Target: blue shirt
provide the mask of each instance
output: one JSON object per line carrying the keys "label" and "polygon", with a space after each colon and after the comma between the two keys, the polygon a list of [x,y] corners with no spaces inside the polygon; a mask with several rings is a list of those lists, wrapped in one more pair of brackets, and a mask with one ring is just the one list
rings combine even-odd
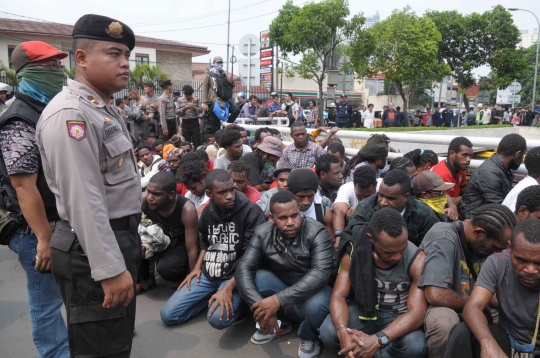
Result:
{"label": "blue shirt", "polygon": [[272,103],[267,106],[269,107],[267,107],[270,113],[272,113],[282,109],[282,107],[281,103],[275,104],[273,101]]}
{"label": "blue shirt", "polygon": [[351,114],[352,114],[352,106],[346,102],[345,104],[341,103],[342,102],[336,104],[336,122],[341,122],[339,123],[345,122],[349,122]]}

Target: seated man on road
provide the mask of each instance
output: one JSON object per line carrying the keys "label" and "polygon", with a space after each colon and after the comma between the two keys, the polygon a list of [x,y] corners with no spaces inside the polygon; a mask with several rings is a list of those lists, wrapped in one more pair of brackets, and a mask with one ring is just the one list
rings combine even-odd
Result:
{"label": "seated man on road", "polygon": [[[540,350],[540,342],[537,338],[538,332],[540,308],[539,300],[540,282],[540,242],[539,238],[540,228],[540,221],[536,219],[529,219],[520,223],[513,229],[508,248],[509,253],[502,253],[490,256],[484,264],[470,298],[465,306],[463,314],[465,322],[460,324],[453,329],[449,340],[445,357],[471,358],[476,357],[538,357]],[[490,324],[484,313],[493,298],[497,299],[500,316],[498,325]]]}
{"label": "seated man on road", "polygon": [[376,134],[369,138],[365,145],[359,150],[359,152],[348,161],[343,172],[344,179],[345,183],[353,181],[354,171],[361,166],[368,165],[377,171],[377,178],[382,177],[387,170],[387,160],[389,149],[389,145],[390,139],[385,135]]}
{"label": "seated man on road", "polygon": [[198,223],[198,228],[201,238],[201,251],[195,266],[161,310],[161,319],[168,325],[174,325],[181,324],[208,307],[208,314],[207,318],[211,326],[217,329],[223,329],[234,323],[240,315],[244,307],[235,285],[234,275],[237,265],[257,227],[266,221],[262,212],[258,206],[250,202],[245,195],[236,191],[231,177],[227,171],[216,169],[206,176],[207,194],[211,200],[204,210]]}
{"label": "seated man on road", "polygon": [[164,158],[163,147],[164,149],[164,141],[161,139],[157,139],[152,142],[152,147],[156,154],[163,158]]}
{"label": "seated man on road", "polygon": [[540,181],[540,147],[535,147],[528,151],[526,156],[524,160],[524,164],[527,171],[528,175],[516,184],[511,190],[505,198],[502,204],[508,207],[512,211],[516,211],[516,200],[521,191],[530,186],[539,185]]}
{"label": "seated man on road", "polygon": [[343,176],[342,175],[339,160],[336,156],[329,154],[325,154],[318,157],[315,162],[315,170],[320,182],[319,187],[319,192],[322,196],[328,198],[333,203],[338,195],[338,191],[342,183]]}
{"label": "seated man on road", "polygon": [[148,145],[144,145],[137,148],[136,152],[139,159],[142,163],[140,167],[141,185],[142,189],[144,190],[152,176],[159,172],[159,163],[163,160],[160,156],[152,154],[152,150]]}
{"label": "seated man on road", "polygon": [[427,205],[411,197],[411,184],[409,176],[402,170],[394,169],[386,174],[379,187],[378,193],[373,195],[358,203],[356,209],[352,215],[349,222],[341,236],[348,241],[352,239],[354,231],[359,229],[370,221],[372,215],[377,211],[385,207],[389,207],[401,213],[407,224],[407,231],[411,242],[419,246],[426,234],[434,224],[439,222],[439,221],[432,209]]}
{"label": "seated man on road", "polygon": [[467,178],[466,171],[469,167],[473,153],[473,144],[465,137],[455,137],[450,143],[448,148],[447,159],[433,166],[432,171],[440,175],[444,182],[452,182],[456,185],[445,192],[453,199],[455,204],[460,205],[461,201],[461,197],[464,193],[467,185]]}
{"label": "seated man on road", "polygon": [[[320,337],[326,347],[342,356],[353,357],[371,357],[375,355],[385,357],[427,357],[427,348],[422,325],[427,307],[424,291],[417,287],[424,263],[424,254],[409,240],[405,221],[398,212],[389,208],[384,208],[373,214],[368,226],[361,229],[357,236],[347,243],[342,257],[340,270],[332,294],[330,304],[330,314],[325,320],[320,330]],[[353,292],[355,300],[348,300]]]}
{"label": "seated man on road", "polygon": [[478,208],[471,215],[470,219],[463,222],[449,223],[438,223],[429,231],[420,247],[425,253],[425,266],[418,286],[424,289],[429,306],[424,323],[429,354],[430,357],[443,357],[450,332],[453,326],[461,322],[458,314],[462,313],[480,269],[487,256],[506,248],[512,229],[516,224],[515,215],[506,207],[499,204],[489,204]]}
{"label": "seated man on road", "polygon": [[232,178],[234,183],[234,188],[238,191],[246,195],[249,200],[253,203],[255,203],[260,199],[261,195],[259,191],[255,188],[249,185],[250,179],[250,173],[251,169],[248,163],[242,159],[235,161],[230,163],[228,167],[228,171]]}
{"label": "seated man on road", "polygon": [[176,174],[176,179],[186,187],[188,191],[184,196],[194,204],[198,214],[198,217],[200,217],[204,208],[210,199],[206,194],[206,177],[209,172],[207,167],[199,161],[190,161],[181,165]]}
{"label": "seated man on road", "polygon": [[[314,358],[319,356],[321,349],[318,330],[329,311],[329,301],[332,289],[328,285],[332,270],[333,258],[333,250],[328,233],[324,226],[310,218],[302,216],[294,196],[290,192],[282,191],[273,196],[270,203],[270,221],[258,227],[249,245],[236,270],[235,277],[240,294],[250,308],[260,328],[250,339],[255,344],[265,344],[276,338],[291,331],[292,325],[287,319],[299,324],[298,334],[302,341],[298,350],[298,358]],[[281,326],[276,322],[281,318]]]}
{"label": "seated man on road", "polygon": [[233,161],[238,160],[242,157],[243,153],[243,146],[241,136],[239,131],[235,130],[225,130],[222,134],[219,142],[221,147],[225,149],[225,153],[217,158],[214,163],[214,169],[220,169],[227,170],[228,165]]}
{"label": "seated man on road", "polygon": [[515,214],[517,223],[530,218],[536,218],[540,219],[540,185],[535,185],[527,188],[522,191],[517,197]]}
{"label": "seated man on road", "polygon": [[339,237],[341,233],[344,229],[349,218],[356,208],[357,204],[375,193],[382,179],[377,179],[375,170],[369,166],[361,166],[355,170],[353,182],[346,183],[341,186],[333,206],[333,229],[334,227],[336,237]]}
{"label": "seated man on road", "polygon": [[243,155],[242,160],[246,161],[249,165],[251,167],[250,180],[249,184],[259,191],[264,191],[269,189],[273,179],[272,173],[268,173],[270,168],[272,172],[275,170],[275,165],[279,160],[283,153],[282,146],[282,142],[280,139],[270,136],[265,136],[264,140],[257,147],[253,152]]}
{"label": "seated man on road", "polygon": [[511,190],[514,177],[513,171],[519,168],[526,153],[527,147],[526,140],[518,134],[513,133],[507,135],[502,138],[497,149],[497,153],[492,155],[489,159],[485,160],[474,172],[468,183],[462,199],[463,207],[461,218],[468,218],[473,210],[478,207],[488,204],[501,204],[506,196]]}
{"label": "seated man on road", "polygon": [[[224,130],[224,131],[235,130],[239,131],[241,136],[242,142],[243,153],[242,155],[252,152],[252,148],[249,145],[249,138],[246,129],[242,127],[235,123],[233,123],[226,126]],[[223,147],[218,150],[218,157],[224,154],[225,150]]]}
{"label": "seated man on road", "polygon": [[347,163],[347,159],[345,155],[345,149],[342,143],[333,142],[335,143],[330,143],[326,149],[327,149],[327,154],[331,154],[337,157],[339,161],[342,171],[344,170]]}
{"label": "seated man on road", "polygon": [[291,136],[294,142],[287,146],[283,152],[283,155],[277,164],[277,168],[290,166],[294,169],[301,168],[311,168],[314,166],[316,158],[325,154],[324,148],[308,140],[308,135],[305,127],[302,122],[294,122],[291,126]]}
{"label": "seated man on road", "polygon": [[319,180],[314,172],[309,169],[293,169],[289,175],[288,182],[288,188],[290,192],[294,194],[298,203],[302,215],[313,219],[326,226],[327,229],[334,244],[334,231],[332,221],[333,221],[332,204],[329,199],[322,197],[318,191]]}
{"label": "seated man on road", "polygon": [[267,191],[262,194],[260,199],[257,201],[257,205],[262,209],[266,217],[268,217],[270,210],[270,201],[273,195],[280,191],[288,191],[288,181],[289,175],[292,169],[290,168],[280,168],[282,169],[277,169],[274,173],[276,184],[276,188],[271,189]]}
{"label": "seated man on road", "polygon": [[[197,213],[193,204],[186,198],[176,193],[176,181],[174,175],[169,172],[159,172],[151,178],[142,199],[141,210],[153,224],[158,224],[170,239],[170,243],[165,250],[153,255],[157,257],[156,266],[157,271],[164,280],[171,281],[179,285],[194,267],[199,254],[199,237],[197,227]],[[149,262],[141,264],[141,269],[150,265],[152,261],[144,260]]]}
{"label": "seated man on road", "polygon": [[[450,221],[458,221],[458,216],[456,211],[450,215],[449,208],[451,197],[447,196],[446,191],[453,188],[455,184],[450,182],[445,183],[437,173],[429,171],[422,171],[415,176],[412,185],[412,191],[418,199],[428,205],[438,217],[441,222]],[[452,201],[451,205],[455,209],[455,204]]]}

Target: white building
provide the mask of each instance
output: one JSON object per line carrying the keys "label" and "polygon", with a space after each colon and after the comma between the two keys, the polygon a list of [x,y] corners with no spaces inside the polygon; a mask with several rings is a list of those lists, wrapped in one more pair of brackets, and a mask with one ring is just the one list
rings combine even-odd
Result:
{"label": "white building", "polygon": [[[70,55],[61,61],[68,70],[76,66],[72,50],[72,32],[73,26],[49,22],[41,22],[0,18],[0,60],[4,65],[9,66],[12,53],[15,47],[22,42],[36,40],[45,42]],[[172,80],[189,80],[193,79],[192,68],[192,57],[208,54],[209,50],[205,47],[182,43],[174,41],[140,36],[136,36],[136,46],[131,53],[130,60],[130,66],[132,70],[139,64],[159,65],[162,71],[170,75]]]}
{"label": "white building", "polygon": [[521,40],[516,47],[521,48],[527,48],[535,44],[538,38],[538,28],[535,28],[531,30],[520,30],[521,35]]}
{"label": "white building", "polygon": [[375,15],[367,17],[366,18],[365,24],[361,27],[365,29],[370,28],[380,21],[380,15],[377,10],[377,12]]}

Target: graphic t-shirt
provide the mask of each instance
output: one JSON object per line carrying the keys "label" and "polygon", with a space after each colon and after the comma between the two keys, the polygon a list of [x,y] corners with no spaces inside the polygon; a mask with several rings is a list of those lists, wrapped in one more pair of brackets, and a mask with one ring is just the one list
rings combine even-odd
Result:
{"label": "graphic t-shirt", "polygon": [[[424,238],[419,248],[425,252],[425,262],[423,271],[417,287],[433,286],[450,289],[467,299],[470,295],[474,282],[464,254],[460,239],[461,223],[458,222],[454,223],[438,223],[434,225]],[[474,266],[475,272],[479,272],[482,265],[486,258],[472,257],[471,260]]]}

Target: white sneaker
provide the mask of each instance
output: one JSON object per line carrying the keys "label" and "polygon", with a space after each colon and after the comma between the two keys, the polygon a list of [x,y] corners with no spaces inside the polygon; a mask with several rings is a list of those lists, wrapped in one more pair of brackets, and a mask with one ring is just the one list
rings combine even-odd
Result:
{"label": "white sneaker", "polygon": [[[258,330],[251,336],[251,341],[253,344],[260,345],[268,343],[278,337],[279,336],[275,333],[271,334],[267,334],[263,333],[259,330]],[[284,322],[283,321],[279,332],[280,336],[284,335],[292,331],[292,324]]]}
{"label": "white sneaker", "polygon": [[322,345],[321,341],[317,340],[312,341],[310,340],[302,340],[299,347],[298,352],[298,358],[315,358],[319,357],[320,353],[321,353]]}

